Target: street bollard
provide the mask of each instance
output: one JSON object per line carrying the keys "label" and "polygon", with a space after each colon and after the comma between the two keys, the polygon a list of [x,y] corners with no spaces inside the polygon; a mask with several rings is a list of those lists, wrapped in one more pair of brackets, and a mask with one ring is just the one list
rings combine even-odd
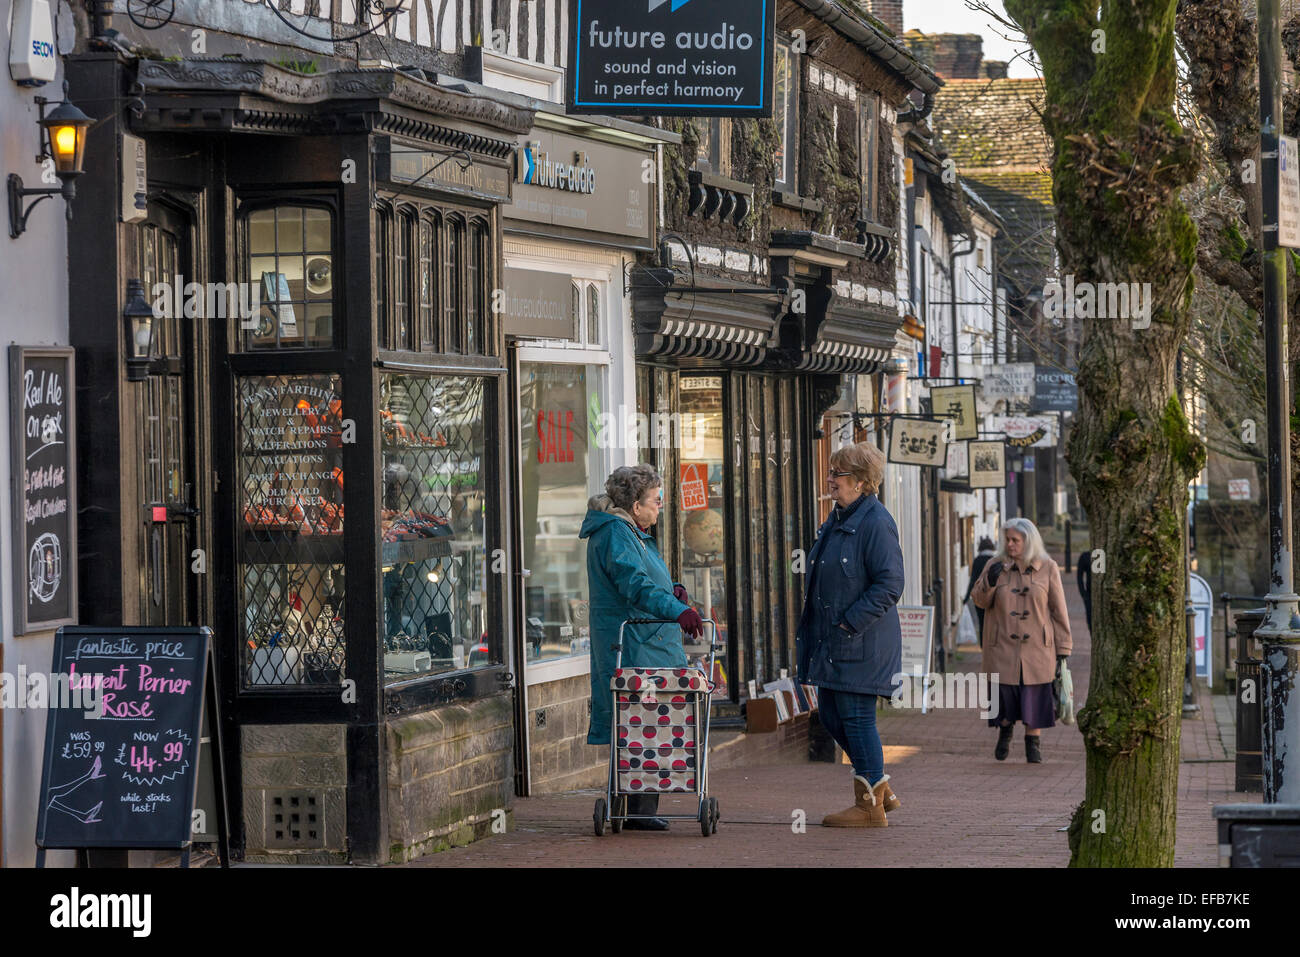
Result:
{"label": "street bollard", "polygon": [[1064,547],[1064,572],[1068,574],[1071,570],[1072,554],[1072,524],[1071,519],[1067,517],[1064,523],[1065,546]]}
{"label": "street bollard", "polygon": [[1185,656],[1184,687],[1183,693],[1182,712],[1184,717],[1193,715],[1200,710],[1195,698],[1195,669],[1194,658],[1195,636],[1195,608],[1189,600],[1185,605],[1185,620],[1187,644]]}
{"label": "street bollard", "polygon": [[1238,638],[1236,710],[1236,761],[1234,790],[1247,793],[1263,793],[1262,745],[1263,691],[1261,684],[1261,659],[1251,655],[1254,632],[1266,615],[1266,610],[1261,608],[1238,613],[1235,622]]}

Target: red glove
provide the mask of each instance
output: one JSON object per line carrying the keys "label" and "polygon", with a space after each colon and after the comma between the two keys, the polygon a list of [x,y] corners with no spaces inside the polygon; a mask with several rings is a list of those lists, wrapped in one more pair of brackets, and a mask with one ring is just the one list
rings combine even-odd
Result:
{"label": "red glove", "polygon": [[703,634],[704,628],[703,622],[700,616],[696,610],[692,608],[688,608],[676,619],[683,631],[695,637],[699,637]]}
{"label": "red glove", "polygon": [[682,602],[689,604],[689,600],[687,591],[684,586],[679,583],[673,585],[673,596]]}

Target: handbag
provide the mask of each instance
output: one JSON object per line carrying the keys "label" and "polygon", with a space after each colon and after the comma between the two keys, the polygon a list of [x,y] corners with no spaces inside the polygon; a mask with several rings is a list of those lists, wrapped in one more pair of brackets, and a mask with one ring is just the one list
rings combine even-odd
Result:
{"label": "handbag", "polygon": [[1060,671],[1058,676],[1053,682],[1056,719],[1064,724],[1071,725],[1075,723],[1075,715],[1072,677],[1069,670],[1067,662],[1063,660],[1060,664]]}

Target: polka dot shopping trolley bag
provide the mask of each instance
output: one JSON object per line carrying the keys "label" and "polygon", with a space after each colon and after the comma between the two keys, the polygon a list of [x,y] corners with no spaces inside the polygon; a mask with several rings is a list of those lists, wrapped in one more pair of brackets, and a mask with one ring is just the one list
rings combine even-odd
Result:
{"label": "polka dot shopping trolley bag", "polygon": [[630,619],[621,625],[610,692],[613,696],[611,748],[611,762],[606,796],[597,800],[594,813],[595,833],[602,837],[607,825],[617,834],[629,816],[627,797],[640,794],[694,794],[697,800],[691,814],[656,812],[661,819],[699,821],[704,836],[717,832],[718,800],[708,795],[708,744],[709,708],[717,640],[716,624],[709,618],[704,621],[713,638],[706,643],[684,645],[689,659],[699,657],[701,666],[659,668],[626,668],[621,665],[624,629],[630,624],[672,624],[676,622],[651,619]]}

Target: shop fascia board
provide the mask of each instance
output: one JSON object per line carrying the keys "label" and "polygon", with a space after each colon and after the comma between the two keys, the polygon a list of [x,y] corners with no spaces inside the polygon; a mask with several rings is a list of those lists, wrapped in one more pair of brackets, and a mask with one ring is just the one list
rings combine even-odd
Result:
{"label": "shop fascia board", "polygon": [[593,116],[571,116],[565,113],[562,105],[483,85],[461,78],[438,73],[437,78],[438,86],[463,92],[476,98],[491,100],[522,110],[531,110],[534,114],[534,123],[539,128],[568,133],[611,144],[642,148],[658,145],[676,145],[682,142],[681,134],[613,117]]}
{"label": "shop fascia board", "polygon": [[346,69],[304,75],[265,61],[190,59],[177,61],[139,60],[136,72],[147,112],[161,107],[176,111],[204,109],[203,119],[221,125],[213,110],[233,110],[273,129],[277,122],[292,124],[340,114],[364,114],[399,107],[432,128],[449,126],[447,120],[518,136],[533,128],[534,112],[526,107],[481,97],[454,88],[441,86],[394,69]]}

